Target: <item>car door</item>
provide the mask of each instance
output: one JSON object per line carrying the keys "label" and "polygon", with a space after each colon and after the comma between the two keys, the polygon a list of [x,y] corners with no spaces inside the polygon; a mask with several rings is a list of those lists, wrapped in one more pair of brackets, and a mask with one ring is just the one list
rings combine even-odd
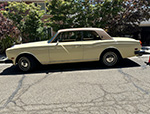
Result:
{"label": "car door", "polygon": [[50,63],[58,63],[75,62],[82,61],[83,59],[83,49],[82,40],[81,42],[82,35],[80,31],[72,31],[68,32],[65,32],[59,33],[55,39],[51,44],[50,42],[49,53],[50,59]]}
{"label": "car door", "polygon": [[94,31],[83,31],[83,45],[84,49],[83,56],[84,61],[94,61],[99,59],[100,53],[102,50],[101,46],[102,47],[101,43],[102,45],[102,41],[99,35]]}
{"label": "car door", "polygon": [[103,51],[108,48],[111,47],[115,46],[116,42],[112,39],[109,39],[107,38],[108,36],[106,33],[101,31],[102,32],[98,33],[95,31],[83,31],[83,46],[84,50],[83,55],[83,60],[86,61],[96,61],[100,59],[100,56]]}

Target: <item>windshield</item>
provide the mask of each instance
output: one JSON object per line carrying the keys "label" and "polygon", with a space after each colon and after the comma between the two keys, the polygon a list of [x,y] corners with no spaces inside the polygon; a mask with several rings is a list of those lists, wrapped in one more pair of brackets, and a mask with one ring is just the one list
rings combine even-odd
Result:
{"label": "windshield", "polygon": [[52,43],[51,42],[56,36],[58,32],[49,40],[48,39],[48,43]]}

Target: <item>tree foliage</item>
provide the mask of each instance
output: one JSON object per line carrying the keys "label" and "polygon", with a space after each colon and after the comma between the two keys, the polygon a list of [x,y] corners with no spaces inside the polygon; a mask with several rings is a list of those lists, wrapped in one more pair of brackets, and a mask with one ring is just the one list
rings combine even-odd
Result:
{"label": "tree foliage", "polygon": [[41,11],[39,6],[35,6],[34,3],[30,4],[27,4],[23,2],[8,2],[9,5],[6,8],[10,9],[7,11],[3,11],[3,13],[5,16],[13,21],[15,26],[21,31],[22,38],[23,42],[26,42],[39,40],[40,37],[42,33],[43,27],[43,22],[41,20],[42,16],[43,18],[44,11]]}
{"label": "tree foliage", "polygon": [[15,39],[16,38],[17,38],[19,34],[19,30],[14,26],[13,27],[13,23],[10,19],[6,18],[0,13],[0,40],[7,38],[5,37],[8,36]]}
{"label": "tree foliage", "polygon": [[116,16],[113,16],[109,23],[112,25],[107,27],[109,31],[112,35],[116,35],[120,36],[126,34],[131,34],[136,32],[140,30],[139,28],[139,24],[143,21],[148,21],[150,17],[150,2],[149,2],[145,0],[123,0],[121,4],[120,3],[122,10],[118,12]]}
{"label": "tree foliage", "polygon": [[49,25],[54,28],[55,32],[59,29],[65,28],[80,27],[97,27],[105,29],[109,33],[114,36],[120,36],[126,34],[130,34],[139,30],[139,26],[140,22],[148,20],[150,17],[150,4],[148,1],[144,0],[108,0],[102,1],[96,4],[92,4],[87,0],[51,0],[49,3],[48,7],[48,11],[51,16],[49,19]]}
{"label": "tree foliage", "polygon": [[[5,17],[4,17],[2,13],[0,13],[0,52],[4,52],[6,48],[11,47],[15,41],[16,42],[19,38],[20,34],[20,31],[13,25],[13,21]],[[0,4],[0,10],[4,10],[4,8],[6,4],[7,3],[2,3],[4,4]]]}
{"label": "tree foliage", "polygon": [[55,31],[62,28],[64,28],[73,27],[76,15],[77,11],[76,13],[77,10],[76,5],[77,7],[77,3],[72,0],[64,0],[66,1],[60,0],[53,0],[49,2],[48,7],[49,8],[47,8],[49,12],[48,12],[51,16],[49,21],[50,22],[46,24],[50,25]]}

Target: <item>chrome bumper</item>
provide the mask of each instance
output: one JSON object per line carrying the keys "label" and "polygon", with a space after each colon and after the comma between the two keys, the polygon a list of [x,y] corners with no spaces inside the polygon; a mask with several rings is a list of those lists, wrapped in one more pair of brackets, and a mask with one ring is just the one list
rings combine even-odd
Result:
{"label": "chrome bumper", "polygon": [[7,58],[3,58],[5,59],[0,60],[0,63],[13,63],[13,61]]}

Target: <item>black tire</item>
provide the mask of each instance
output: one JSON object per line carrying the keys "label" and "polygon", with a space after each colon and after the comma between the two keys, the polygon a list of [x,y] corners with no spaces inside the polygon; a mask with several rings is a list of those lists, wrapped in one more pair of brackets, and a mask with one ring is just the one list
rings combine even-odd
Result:
{"label": "black tire", "polygon": [[108,67],[112,67],[118,64],[120,58],[118,54],[112,51],[107,51],[109,52],[105,52],[102,56],[100,62],[101,60],[101,63]]}
{"label": "black tire", "polygon": [[32,71],[35,67],[36,66],[36,62],[34,58],[29,56],[23,56],[19,58],[18,62],[18,66],[21,71],[26,72]]}

